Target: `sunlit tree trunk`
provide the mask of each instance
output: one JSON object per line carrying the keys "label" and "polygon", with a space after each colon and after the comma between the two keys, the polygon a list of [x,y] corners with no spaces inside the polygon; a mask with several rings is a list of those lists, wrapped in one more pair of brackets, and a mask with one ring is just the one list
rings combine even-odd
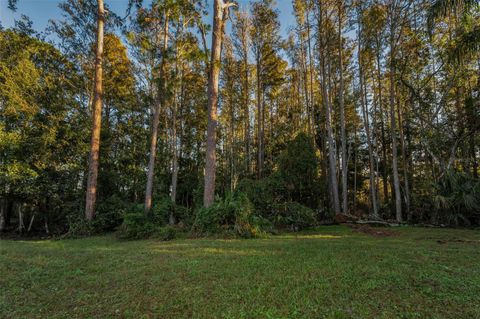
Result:
{"label": "sunlit tree trunk", "polygon": [[337,179],[336,156],[336,148],[334,140],[332,125],[331,112],[332,108],[331,107],[328,84],[329,78],[327,77],[326,66],[327,61],[326,61],[328,54],[325,54],[325,49],[324,47],[326,44],[324,40],[323,29],[323,18],[322,1],[319,1],[318,11],[319,21],[319,34],[321,45],[319,46],[320,56],[321,81],[322,97],[325,111],[328,147],[329,183],[332,197],[331,200],[334,214],[339,214],[341,213]]}
{"label": "sunlit tree trunk", "polygon": [[85,210],[85,218],[90,221],[94,219],[96,201],[99,158],[101,123],[102,108],[103,88],[103,73],[102,66],[104,38],[104,21],[105,19],[104,4],[103,0],[98,0],[97,3],[98,7],[96,48],[95,59],[94,100],[93,98],[92,119],[92,125],[90,147],[89,164],[87,184]]}
{"label": "sunlit tree trunk", "polygon": [[263,93],[261,79],[261,70],[260,53],[257,53],[257,76],[256,74],[257,80],[257,130],[258,157],[257,162],[257,177],[260,178],[262,177],[263,164],[264,154],[264,144],[263,146],[264,138],[264,129],[263,125],[264,121],[263,116]]}
{"label": "sunlit tree trunk", "polygon": [[160,80],[162,84],[160,88],[156,90],[154,105],[154,110],[152,122],[152,131],[151,136],[149,160],[147,176],[147,181],[145,199],[145,214],[150,211],[152,204],[152,198],[155,164],[158,139],[158,128],[160,120],[160,116],[161,108],[164,107],[167,84],[166,75],[166,58],[165,56],[167,51],[169,38],[168,31],[169,33],[169,14],[167,10],[165,13],[165,18],[163,30],[163,41],[162,60],[160,70]]}
{"label": "sunlit tree trunk", "polygon": [[207,134],[206,153],[205,176],[204,199],[204,206],[208,207],[212,205],[214,201],[215,189],[216,157],[216,139],[217,117],[218,88],[219,80],[220,66],[222,46],[224,18],[227,15],[229,6],[234,5],[231,3],[224,4],[223,0],[215,0],[214,5],[214,16],[212,38],[212,47],[210,67],[210,73],[208,85],[208,113]]}
{"label": "sunlit tree trunk", "polygon": [[359,35],[358,53],[359,65],[359,79],[360,85],[361,105],[364,124],[367,140],[369,160],[369,176],[371,201],[373,210],[373,218],[376,219],[379,217],[378,210],[377,198],[375,178],[374,158],[373,153],[373,148],[370,129],[369,124],[369,120],[368,111],[366,103],[366,91],[364,82],[364,78],[361,53],[361,36]]}

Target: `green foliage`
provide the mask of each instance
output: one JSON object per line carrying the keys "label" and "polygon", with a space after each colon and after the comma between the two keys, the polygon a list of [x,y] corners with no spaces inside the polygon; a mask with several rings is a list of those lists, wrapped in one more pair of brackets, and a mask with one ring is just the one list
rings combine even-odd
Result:
{"label": "green foliage", "polygon": [[470,225],[472,220],[480,215],[480,180],[475,179],[464,173],[450,170],[440,178],[438,182],[433,185],[435,192],[433,199],[434,204],[441,220],[450,224],[459,225],[461,220],[465,224]]}
{"label": "green foliage", "polygon": [[143,207],[139,205],[137,209],[131,210],[124,215],[123,223],[119,228],[116,234],[118,239],[134,240],[152,238],[166,241],[174,239],[176,236],[177,230],[171,226],[165,226],[156,222],[157,221],[146,216],[143,210]]}
{"label": "green foliage", "polygon": [[151,237],[156,232],[157,227],[152,221],[152,220],[146,217],[144,212],[140,209],[131,211],[124,215],[124,219],[122,224],[119,228],[117,232],[117,237],[121,239],[127,239],[131,240],[140,239],[145,239]]}
{"label": "green foliage", "polygon": [[166,226],[157,228],[154,234],[154,238],[157,239],[164,241],[169,241],[175,239],[177,236],[177,229],[173,227],[168,225]]}
{"label": "green foliage", "polygon": [[281,154],[279,162],[279,171],[283,179],[288,195],[288,199],[297,201],[311,207],[316,207],[318,195],[317,178],[317,159],[314,146],[311,137],[301,132],[288,144],[284,152]]}
{"label": "green foliage", "polygon": [[300,204],[296,202],[287,202],[285,203],[279,203],[275,205],[275,213],[274,222],[277,227],[288,227],[292,230],[298,231],[299,230],[315,226],[317,223],[317,215],[314,210],[310,208]]}
{"label": "green foliage", "polygon": [[283,180],[280,174],[274,173],[267,177],[257,181],[249,179],[244,179],[238,184],[237,190],[247,195],[248,198],[254,206],[255,212],[256,215],[261,216],[272,221],[275,203],[282,202],[286,200],[287,191]]}
{"label": "green foliage", "polygon": [[191,211],[187,208],[178,204],[173,203],[169,196],[162,196],[153,206],[151,212],[151,217],[153,221],[157,224],[168,224],[170,215],[172,215],[177,223],[181,222],[185,225],[192,225],[194,218]]}
{"label": "green foliage", "polygon": [[233,235],[245,238],[250,238],[259,236],[261,232],[258,225],[253,224],[253,207],[247,196],[244,193],[228,194],[226,199],[218,200],[209,208],[202,208],[198,210],[194,224],[192,229],[193,233],[200,235],[219,234]]}

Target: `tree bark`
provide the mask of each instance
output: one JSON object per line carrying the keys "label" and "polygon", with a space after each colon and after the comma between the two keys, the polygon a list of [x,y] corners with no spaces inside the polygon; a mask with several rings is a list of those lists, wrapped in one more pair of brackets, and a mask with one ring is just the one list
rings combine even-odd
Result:
{"label": "tree bark", "polygon": [[400,142],[402,158],[403,173],[404,183],[404,193],[407,218],[409,220],[411,219],[410,210],[410,195],[409,178],[408,173],[409,169],[407,165],[407,158],[406,151],[405,138],[403,130],[403,124],[402,113],[401,108],[399,103],[397,110],[399,124]]}
{"label": "tree bark", "polygon": [[386,140],[385,133],[384,116],[383,111],[383,107],[382,82],[380,58],[379,45],[379,40],[377,40],[377,49],[378,51],[376,55],[377,65],[377,72],[378,94],[378,98],[380,117],[380,125],[382,144],[382,159],[384,163],[382,173],[382,178],[384,201],[387,202],[389,201],[388,183],[387,162]]}
{"label": "tree bark", "polygon": [[104,21],[105,19],[104,4],[103,0],[97,0],[98,9],[97,26],[96,52],[95,59],[94,99],[93,99],[92,122],[90,149],[89,164],[87,186],[86,193],[85,218],[89,221],[93,220],[95,213],[95,209],[97,190],[97,186],[99,159],[100,138],[101,128],[102,105],[103,91],[103,71],[102,66],[104,38]]}
{"label": "tree bark", "polygon": [[5,231],[6,227],[6,201],[7,200],[4,199],[0,200],[0,232],[1,232]]}
{"label": "tree bark", "polygon": [[365,130],[367,138],[368,151],[369,157],[369,170],[370,192],[373,211],[373,218],[377,220],[379,216],[378,211],[377,199],[376,186],[374,172],[375,172],[374,167],[373,147],[371,137],[369,124],[369,120],[365,97],[366,93],[364,82],[364,77],[363,72],[361,52],[361,31],[359,31],[358,55],[359,65],[359,79],[360,85],[361,105]]}
{"label": "tree bark", "polygon": [[338,28],[339,45],[339,75],[340,79],[339,96],[340,119],[341,125],[341,136],[342,164],[341,162],[342,170],[342,197],[343,213],[346,214],[348,213],[348,173],[347,169],[348,165],[347,160],[347,153],[346,132],[345,117],[344,94],[344,87],[343,64],[343,42],[342,35],[343,27],[342,29],[343,9],[343,1],[340,1],[339,6],[339,24]]}
{"label": "tree bark", "polygon": [[395,63],[394,59],[395,55],[394,33],[393,22],[392,24],[390,33],[390,72],[389,76],[390,80],[390,116],[391,124],[392,146],[392,160],[393,180],[393,184],[395,195],[395,208],[396,220],[400,223],[402,220],[402,212],[401,195],[399,177],[398,169],[397,146],[396,129],[395,106],[395,85],[394,81],[395,67]]}
{"label": "tree bark", "polygon": [[216,156],[216,139],[217,117],[218,87],[219,81],[220,65],[222,45],[224,17],[224,10],[228,10],[230,3],[225,5],[222,0],[215,0],[214,5],[214,16],[212,38],[212,48],[210,68],[210,75],[208,85],[208,114],[207,133],[206,154],[204,198],[204,206],[209,207],[213,204],[215,192]]}
{"label": "tree bark", "polygon": [[331,121],[331,109],[328,85],[328,80],[326,72],[326,56],[324,52],[325,48],[324,49],[325,43],[323,33],[323,24],[322,22],[323,18],[322,5],[320,0],[319,7],[319,33],[321,45],[319,46],[320,56],[321,80],[322,98],[325,110],[326,123],[328,146],[328,156],[330,188],[332,197],[332,205],[335,215],[339,214],[341,213],[338,189],[336,162],[336,148],[333,135],[333,131]]}
{"label": "tree bark", "polygon": [[158,138],[158,128],[160,120],[160,112],[165,103],[165,96],[167,87],[166,72],[166,60],[165,56],[168,48],[169,34],[168,36],[169,29],[168,25],[169,21],[169,14],[167,10],[165,14],[165,18],[163,32],[163,41],[162,60],[160,70],[160,79],[162,83],[161,90],[157,88],[154,101],[154,112],[152,122],[152,130],[150,148],[149,161],[147,175],[147,180],[145,198],[145,213],[148,214],[152,206],[152,198],[154,175]]}

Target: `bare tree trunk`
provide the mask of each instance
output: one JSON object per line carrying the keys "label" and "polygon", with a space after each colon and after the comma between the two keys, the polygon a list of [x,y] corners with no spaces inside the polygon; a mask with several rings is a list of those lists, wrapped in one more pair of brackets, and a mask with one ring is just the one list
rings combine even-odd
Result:
{"label": "bare tree trunk", "polygon": [[356,209],[357,191],[357,160],[358,156],[357,155],[358,151],[356,147],[358,143],[357,138],[357,131],[355,128],[354,135],[355,144],[354,161],[354,178],[353,201],[353,213],[356,213]]}
{"label": "bare tree trunk", "polygon": [[343,61],[343,43],[342,34],[343,30],[342,26],[343,12],[344,8],[343,5],[343,1],[339,1],[339,24],[338,28],[339,36],[339,74],[340,78],[339,97],[340,118],[341,124],[341,139],[342,161],[341,165],[342,169],[342,195],[343,213],[346,214],[348,213],[348,173],[347,169],[348,165],[347,152],[345,116],[344,93]]}
{"label": "bare tree trunk", "polygon": [[377,72],[378,94],[378,98],[380,117],[380,125],[382,144],[382,158],[384,165],[383,164],[382,177],[383,191],[385,203],[389,201],[388,184],[387,161],[386,143],[385,130],[383,108],[382,87],[382,83],[380,58],[380,54],[378,51],[376,56],[377,64]]}
{"label": "bare tree trunk", "polygon": [[7,200],[4,199],[0,200],[0,232],[1,232],[5,231],[6,227],[6,201]]}
{"label": "bare tree trunk", "polygon": [[257,57],[257,115],[257,130],[258,148],[257,171],[257,176],[259,179],[262,177],[263,163],[263,138],[264,134],[263,127],[263,93],[262,86],[260,78],[261,78],[261,72],[260,59],[261,58]]}
{"label": "bare tree trunk", "polygon": [[18,204],[17,210],[18,212],[18,232],[22,233],[25,229],[25,227],[23,217],[23,213],[22,208],[23,204]]}
{"label": "bare tree trunk", "polygon": [[[172,112],[173,121],[172,126],[172,141],[173,151],[172,168],[171,187],[171,191],[170,196],[172,203],[176,203],[177,192],[178,174],[178,149],[177,126],[177,103],[176,97],[172,104],[173,109]],[[169,224],[172,225],[176,224],[175,217],[172,212],[169,217]]]}
{"label": "bare tree trunk", "polygon": [[393,179],[393,183],[395,194],[395,205],[396,219],[399,223],[402,221],[402,212],[401,195],[398,168],[397,147],[396,130],[395,107],[395,87],[394,78],[395,66],[394,57],[395,49],[393,29],[393,24],[390,31],[390,76],[390,116],[391,124],[392,146],[392,161]]}
{"label": "bare tree trunk", "polygon": [[410,197],[408,169],[407,163],[406,152],[405,139],[403,129],[402,111],[401,110],[400,105],[398,105],[397,109],[399,125],[400,139],[401,144],[402,164],[403,168],[404,186],[404,192],[406,211],[408,219],[409,220],[411,219],[410,212]]}
{"label": "bare tree trunk", "polygon": [[301,69],[304,94],[305,99],[305,103],[307,111],[307,128],[308,134],[312,136],[313,134],[313,130],[311,118],[311,111],[310,96],[308,88],[308,74],[307,63],[306,59],[305,48],[303,32],[301,31],[300,30],[301,50]]}
{"label": "bare tree trunk", "polygon": [[208,86],[208,115],[206,153],[205,179],[204,196],[204,206],[208,207],[212,205],[214,201],[215,189],[216,157],[216,138],[217,116],[218,89],[222,44],[224,19],[228,13],[228,8],[233,3],[224,4],[223,0],[215,0],[214,7],[214,16],[212,38],[212,51],[210,67],[210,74]]}
{"label": "bare tree trunk", "polygon": [[340,214],[341,212],[339,199],[337,178],[336,159],[336,148],[333,135],[333,131],[331,121],[331,109],[329,92],[327,80],[328,81],[326,70],[326,56],[324,53],[325,47],[323,32],[323,24],[322,22],[323,18],[322,5],[320,0],[319,9],[319,35],[322,43],[319,48],[321,61],[320,66],[322,75],[321,80],[322,98],[325,110],[328,145],[328,158],[329,166],[330,186],[332,198],[332,205],[334,210],[334,214]]}
{"label": "bare tree trunk", "polygon": [[377,199],[376,186],[374,172],[374,165],[373,148],[370,131],[368,111],[365,98],[366,92],[364,81],[363,69],[362,65],[361,46],[361,31],[359,31],[358,55],[359,65],[359,77],[360,87],[361,103],[364,125],[365,130],[367,138],[368,151],[369,157],[369,170],[370,192],[373,211],[373,218],[376,219],[379,217],[378,210]]}
{"label": "bare tree trunk", "polygon": [[246,41],[242,41],[243,49],[244,53],[243,62],[245,75],[243,92],[244,105],[245,129],[245,149],[246,163],[247,173],[251,173],[251,162],[250,139],[250,123],[249,100],[250,100],[249,93],[249,76],[248,53],[248,49]]}
{"label": "bare tree trunk", "polygon": [[152,130],[147,177],[147,181],[145,197],[145,213],[148,214],[152,206],[152,198],[154,175],[158,138],[158,128],[160,120],[160,115],[161,107],[164,107],[167,84],[166,75],[166,62],[165,56],[167,51],[169,38],[168,34],[169,30],[168,26],[169,20],[169,13],[166,11],[163,32],[163,41],[162,60],[160,70],[160,79],[162,82],[162,88],[156,90],[154,102],[154,112],[152,122]]}
{"label": "bare tree trunk", "polygon": [[34,213],[31,218],[27,231],[28,232],[30,232],[34,221],[35,217],[36,214]]}
{"label": "bare tree trunk", "polygon": [[311,125],[313,134],[312,135],[314,146],[315,144],[315,118],[314,97],[313,88],[314,90],[313,81],[313,59],[311,47],[311,32],[310,28],[311,28],[310,24],[309,9],[306,9],[306,16],[307,38],[308,51],[309,65],[309,81],[310,85],[309,90],[310,98],[309,121],[311,121]]}
{"label": "bare tree trunk", "polygon": [[98,7],[97,32],[95,66],[94,93],[92,119],[92,124],[90,148],[89,164],[87,185],[86,194],[85,217],[88,221],[93,220],[95,213],[99,159],[100,138],[102,109],[103,85],[103,72],[102,67],[104,36],[104,4],[103,0],[97,0]]}

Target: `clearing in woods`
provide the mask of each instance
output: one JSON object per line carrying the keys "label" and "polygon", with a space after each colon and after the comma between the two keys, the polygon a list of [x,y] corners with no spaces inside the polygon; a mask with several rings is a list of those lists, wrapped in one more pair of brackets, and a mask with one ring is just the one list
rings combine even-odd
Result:
{"label": "clearing in woods", "polygon": [[391,236],[376,235],[364,229],[353,229],[342,226],[320,227],[312,232],[274,236],[265,239],[241,240],[184,239],[169,242],[147,241],[120,241],[111,236],[98,237],[74,240],[42,241],[0,241],[0,314],[5,318],[285,318],[480,318],[480,232],[474,230],[430,229],[407,227],[397,228]]}

